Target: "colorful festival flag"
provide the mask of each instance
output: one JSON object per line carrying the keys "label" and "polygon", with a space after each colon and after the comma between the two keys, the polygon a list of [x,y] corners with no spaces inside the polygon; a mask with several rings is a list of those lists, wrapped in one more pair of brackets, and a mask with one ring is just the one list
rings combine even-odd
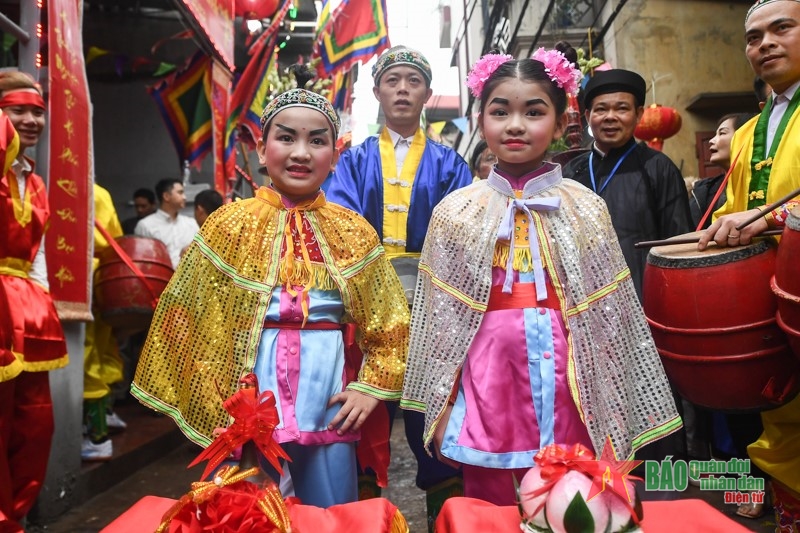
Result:
{"label": "colorful festival flag", "polygon": [[230,181],[233,177],[233,173],[228,174],[229,169],[225,167],[225,152],[229,101],[230,101],[233,76],[221,60],[214,58],[212,62],[211,84],[213,127],[213,155],[214,177],[214,189],[227,197]]}
{"label": "colorful festival flag", "polygon": [[[259,35],[248,50],[249,62],[235,84],[230,100],[227,124],[225,132],[224,164],[226,176],[235,176],[236,141],[241,140],[249,145],[254,145],[260,134],[260,117],[270,91],[268,73],[276,68],[277,56],[277,30],[293,5],[292,0],[284,0],[281,8],[275,14],[268,29]],[[239,135],[243,130],[247,135]]]}
{"label": "colorful festival flag", "polygon": [[188,161],[190,165],[198,167],[202,159],[212,150],[212,116],[210,103],[211,97],[211,58],[202,52],[197,52],[189,61],[184,68],[160,82],[146,88],[155,101],[167,127],[170,136],[182,161]]}
{"label": "colorful festival flag", "polygon": [[328,96],[329,101],[333,104],[334,108],[340,112],[345,111],[349,112],[352,107],[352,102],[354,81],[353,69],[346,71],[339,71],[332,75],[332,83],[330,87],[330,93]]}
{"label": "colorful festival flag", "polygon": [[235,84],[230,100],[229,111],[225,133],[225,144],[223,152],[224,166],[226,175],[230,177],[235,175],[236,144],[239,139],[252,147],[260,134],[260,116],[266,103],[266,99],[269,93],[268,72],[276,67],[277,54],[276,47],[276,39],[277,33],[263,36],[253,43],[251,50],[252,56],[241,76]]}
{"label": "colorful festival flag", "polygon": [[322,58],[318,68],[320,75],[329,76],[340,71],[347,71],[358,61],[365,62],[390,47],[387,25],[385,0],[342,0],[340,5],[331,12],[331,0],[323,0],[317,36],[312,56]]}

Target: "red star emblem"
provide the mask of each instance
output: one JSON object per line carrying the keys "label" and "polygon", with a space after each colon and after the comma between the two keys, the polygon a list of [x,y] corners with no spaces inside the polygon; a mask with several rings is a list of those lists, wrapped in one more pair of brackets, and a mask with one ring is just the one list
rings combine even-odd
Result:
{"label": "red star emblem", "polygon": [[629,476],[630,472],[644,461],[628,459],[619,460],[610,437],[608,435],[599,458],[595,460],[591,459],[580,459],[574,461],[575,465],[582,470],[592,478],[592,486],[587,499],[587,502],[602,492],[608,487],[628,504],[632,503],[633,499],[624,480]]}

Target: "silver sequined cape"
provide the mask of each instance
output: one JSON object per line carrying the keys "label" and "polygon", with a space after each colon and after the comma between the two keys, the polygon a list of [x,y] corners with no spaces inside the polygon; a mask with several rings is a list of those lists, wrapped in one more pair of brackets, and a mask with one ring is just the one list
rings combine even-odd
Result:
{"label": "silver sequined cape", "polygon": [[[561,196],[561,208],[550,212],[533,212],[543,262],[559,299],[568,334],[568,375],[570,390],[598,454],[609,435],[618,457],[625,458],[642,446],[678,430],[682,425],[663,369],[603,200],[582,185],[561,178],[560,166],[555,165],[551,171],[526,183],[522,198]],[[497,232],[513,193],[508,181],[493,173],[488,179],[451,193],[435,208],[421,256],[412,320],[409,354],[401,407],[425,412],[424,444],[429,446],[470,345],[479,328],[488,302],[492,278],[491,272]],[[542,180],[551,184],[542,189]]]}

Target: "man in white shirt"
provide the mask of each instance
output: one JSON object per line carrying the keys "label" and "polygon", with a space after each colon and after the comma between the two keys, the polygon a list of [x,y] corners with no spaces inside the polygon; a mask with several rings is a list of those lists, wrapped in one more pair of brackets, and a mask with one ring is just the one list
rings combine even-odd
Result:
{"label": "man in white shirt", "polygon": [[165,244],[168,250],[173,267],[177,267],[182,252],[191,242],[199,228],[194,218],[179,214],[185,206],[185,195],[182,180],[175,178],[166,178],[157,183],[155,189],[160,205],[156,212],[144,218],[137,223],[134,234],[138,236],[153,238],[159,240]]}

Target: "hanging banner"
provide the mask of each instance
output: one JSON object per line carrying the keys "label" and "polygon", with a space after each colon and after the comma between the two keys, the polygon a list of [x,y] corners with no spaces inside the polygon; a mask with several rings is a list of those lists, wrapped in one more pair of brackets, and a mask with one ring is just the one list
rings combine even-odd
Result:
{"label": "hanging banner", "polygon": [[48,193],[51,215],[49,228],[45,235],[46,253],[50,290],[61,320],[91,320],[91,265],[93,229],[93,202],[92,185],[94,172],[90,102],[83,52],[80,3],[73,0],[49,0],[48,5],[49,75],[49,115],[50,147]]}
{"label": "hanging banner", "polygon": [[188,15],[190,21],[211,46],[215,54],[232,73],[235,69],[234,62],[234,0],[178,0],[178,4],[184,13]]}
{"label": "hanging banner", "polygon": [[226,143],[226,133],[228,114],[228,108],[230,99],[232,82],[232,75],[219,60],[212,60],[211,89],[213,140],[214,175],[214,189],[225,197],[229,191],[229,180],[235,178],[234,173],[226,171],[224,152]]}

